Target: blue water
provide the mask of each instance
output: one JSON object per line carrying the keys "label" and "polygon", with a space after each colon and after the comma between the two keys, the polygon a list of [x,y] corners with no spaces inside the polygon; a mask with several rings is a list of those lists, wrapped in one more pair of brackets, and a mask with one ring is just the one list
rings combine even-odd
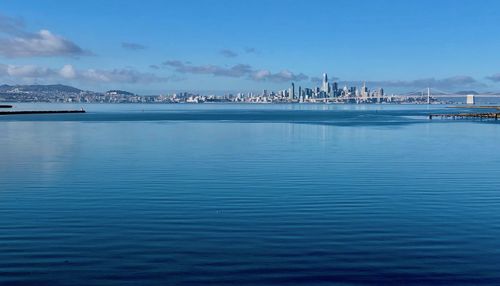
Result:
{"label": "blue water", "polygon": [[[455,112],[441,106],[340,105],[85,105],[86,114],[0,116],[0,285],[387,285],[500,285],[500,125],[493,121],[467,121],[427,120],[428,113]],[[70,109],[81,107],[65,105],[19,104],[17,109]]]}

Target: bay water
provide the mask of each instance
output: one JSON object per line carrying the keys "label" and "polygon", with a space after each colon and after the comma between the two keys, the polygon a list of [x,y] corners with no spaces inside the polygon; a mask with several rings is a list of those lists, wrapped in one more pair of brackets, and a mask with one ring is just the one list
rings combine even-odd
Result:
{"label": "bay water", "polygon": [[[337,105],[291,104],[285,105],[231,104],[123,105],[87,104],[85,114],[59,114],[0,116],[0,285],[401,285],[441,284],[446,285],[491,285],[500,283],[500,125],[493,121],[428,120],[428,114],[451,112],[443,105]],[[81,105],[16,104],[16,109],[78,109]]]}

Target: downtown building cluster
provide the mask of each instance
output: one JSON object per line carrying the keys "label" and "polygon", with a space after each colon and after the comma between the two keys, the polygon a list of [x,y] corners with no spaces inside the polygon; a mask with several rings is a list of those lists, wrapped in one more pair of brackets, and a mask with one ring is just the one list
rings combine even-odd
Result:
{"label": "downtown building cluster", "polygon": [[367,87],[365,81],[361,87],[355,86],[350,86],[344,85],[341,89],[337,82],[329,83],[328,76],[325,72],[320,85],[312,88],[297,86],[292,82],[289,88],[284,90],[274,91],[263,90],[262,94],[246,93],[239,93],[234,96],[232,94],[226,95],[226,99],[235,102],[264,103],[358,103],[356,104],[366,103],[427,103],[427,99],[421,96],[416,95],[405,96],[390,94],[392,95],[386,95],[383,88],[379,88],[371,90]]}
{"label": "downtown building cluster", "polygon": [[[325,72],[322,79],[321,86],[317,86],[313,88],[303,88],[300,86],[296,87],[295,83],[291,83],[291,87],[285,90],[270,94],[271,97],[287,101],[296,102],[334,102],[375,103],[386,102],[389,98],[385,97],[383,87],[372,91],[367,88],[365,82],[361,88],[354,86],[348,87],[346,84],[343,88],[339,88],[338,82],[329,83],[328,76]],[[266,89],[262,92],[264,97],[268,96]]]}

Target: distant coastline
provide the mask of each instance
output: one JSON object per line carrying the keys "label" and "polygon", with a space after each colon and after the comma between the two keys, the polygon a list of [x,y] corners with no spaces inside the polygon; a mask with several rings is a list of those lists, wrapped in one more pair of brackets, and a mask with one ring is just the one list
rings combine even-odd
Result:
{"label": "distant coastline", "polygon": [[[106,103],[110,104],[137,103],[168,104],[176,104],[183,103],[190,104],[213,103],[239,103],[272,104],[295,104],[299,103],[310,104],[430,104],[456,104],[465,103],[466,94],[478,95],[476,91],[468,91],[456,92],[455,97],[461,100],[446,98],[446,94],[430,94],[430,88],[428,94],[423,92],[419,94],[412,93],[403,95],[385,94],[382,88],[371,92],[365,85],[359,90],[355,87],[338,89],[336,83],[330,85],[325,81],[322,88],[308,89],[299,87],[296,92],[293,82],[290,89],[271,93],[264,89],[261,94],[247,93],[229,93],[222,95],[205,95],[189,92],[179,92],[166,95],[140,95],[122,90],[110,90],[106,92],[85,91],[74,87],[59,84],[53,85],[0,85],[0,104],[5,103]],[[498,95],[487,92],[484,96],[498,97]]]}

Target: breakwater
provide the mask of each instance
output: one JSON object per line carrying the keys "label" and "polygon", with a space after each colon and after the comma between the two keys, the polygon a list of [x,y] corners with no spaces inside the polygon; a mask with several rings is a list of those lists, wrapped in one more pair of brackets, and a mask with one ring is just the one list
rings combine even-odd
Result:
{"label": "breakwater", "polygon": [[23,115],[30,114],[55,114],[74,113],[85,113],[85,110],[81,109],[79,110],[64,110],[44,111],[36,110],[38,111],[0,111],[0,115],[18,115],[25,114]]}

